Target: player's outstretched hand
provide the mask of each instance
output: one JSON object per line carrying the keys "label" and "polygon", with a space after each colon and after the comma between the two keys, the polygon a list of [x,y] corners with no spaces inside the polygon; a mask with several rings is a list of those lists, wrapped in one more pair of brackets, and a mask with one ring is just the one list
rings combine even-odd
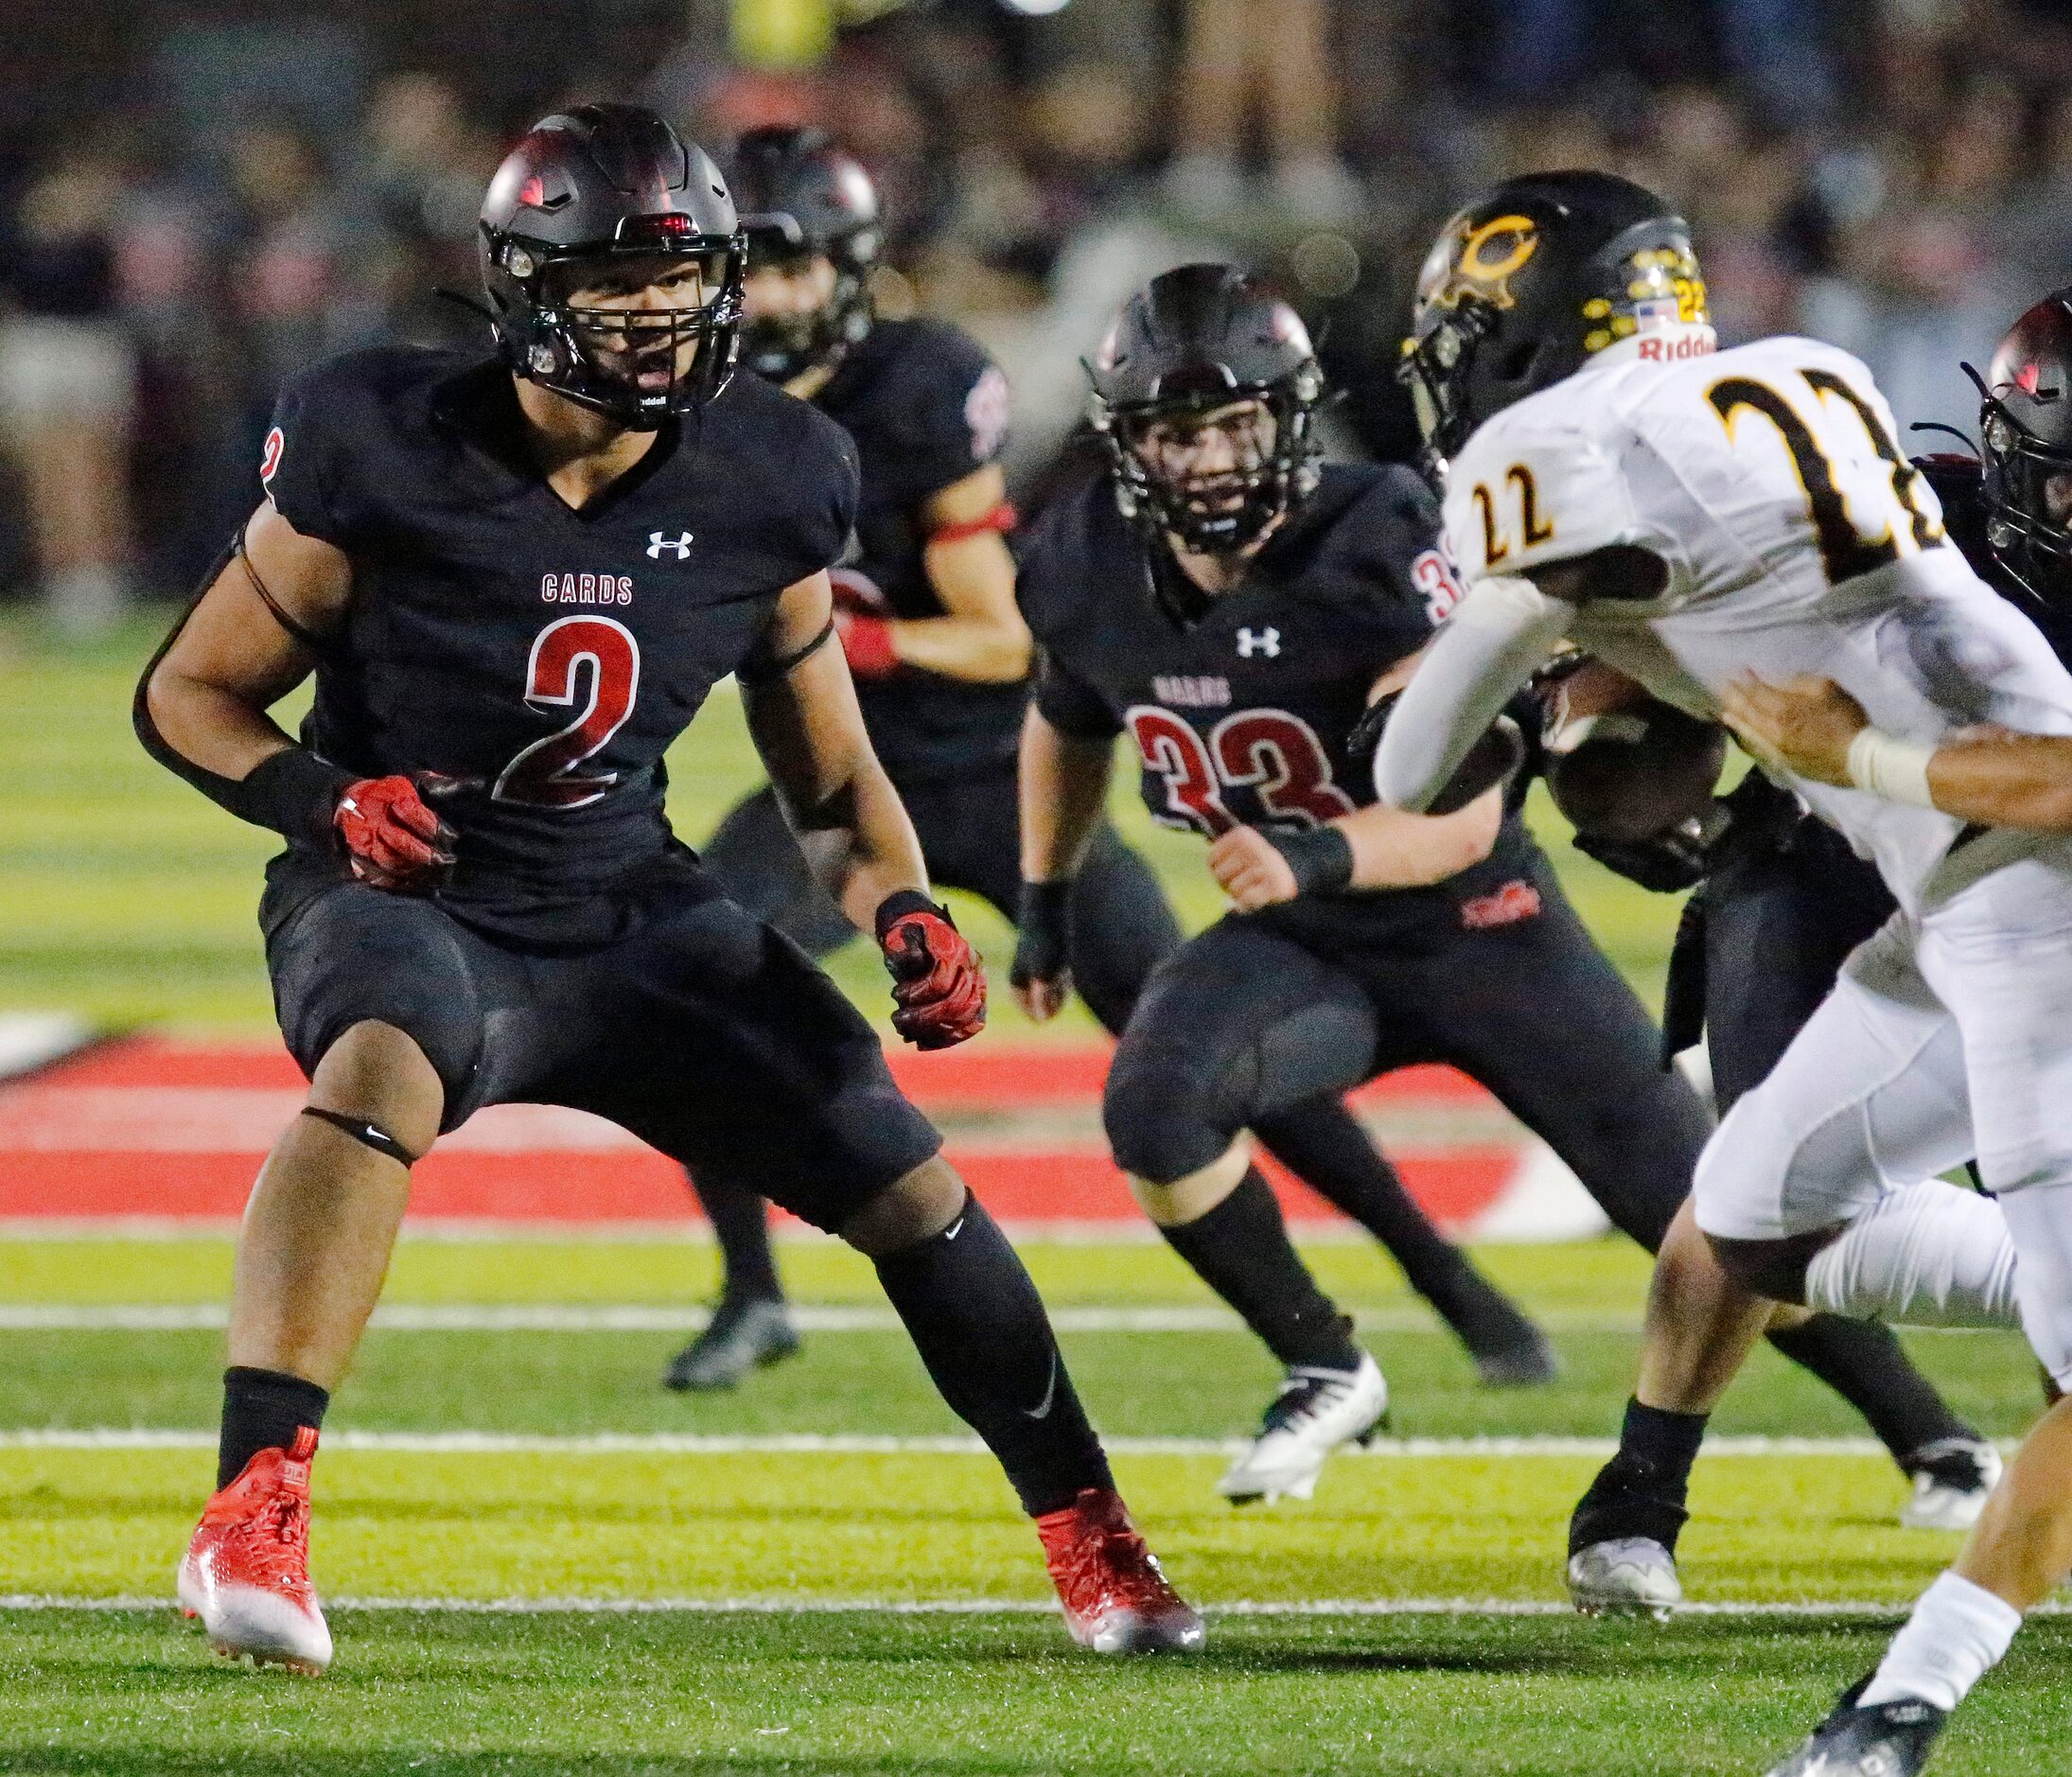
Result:
{"label": "player's outstretched hand", "polygon": [[894,983],[894,1029],[907,1041],[922,1050],[943,1049],[968,1040],[983,1028],[986,1018],[986,984],[978,956],[954,926],[947,912],[918,891],[908,890],[889,896],[876,915],[877,935]]}
{"label": "player's outstretched hand", "polygon": [[1852,742],[1868,724],[1867,714],[1854,698],[1833,681],[1818,676],[1796,676],[1775,685],[1746,674],[1729,685],[1722,698],[1723,718],[1745,747],[1765,767],[1782,769],[1812,781],[1845,786],[1850,783],[1848,758]]}
{"label": "player's outstretched hand", "polygon": [[1209,870],[1238,911],[1249,912],[1294,899],[1302,889],[1294,867],[1279,846],[1259,830],[1240,825],[1222,835],[1213,843],[1208,855]]}
{"label": "player's outstretched hand", "polygon": [[353,876],[370,886],[394,891],[417,892],[431,888],[455,862],[457,835],[430,804],[448,797],[462,787],[460,781],[431,771],[360,780],[346,786],[333,814],[333,824],[344,847]]}
{"label": "player's outstretched hand", "polygon": [[1016,1002],[1033,1022],[1045,1023],[1062,1010],[1071,991],[1069,961],[1071,940],[1070,898],[1072,886],[1069,881],[1034,882],[1022,882],[1017,916],[1017,942],[1010,972],[1010,983]]}

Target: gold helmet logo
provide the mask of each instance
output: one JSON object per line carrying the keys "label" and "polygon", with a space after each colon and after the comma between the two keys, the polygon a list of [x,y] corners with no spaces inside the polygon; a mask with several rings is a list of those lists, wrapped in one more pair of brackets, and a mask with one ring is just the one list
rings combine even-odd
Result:
{"label": "gold helmet logo", "polygon": [[1470,225],[1464,217],[1457,231],[1443,237],[1426,268],[1421,306],[1452,308],[1471,296],[1506,309],[1515,304],[1509,282],[1529,262],[1537,248],[1537,227],[1531,218],[1518,214],[1505,214]]}

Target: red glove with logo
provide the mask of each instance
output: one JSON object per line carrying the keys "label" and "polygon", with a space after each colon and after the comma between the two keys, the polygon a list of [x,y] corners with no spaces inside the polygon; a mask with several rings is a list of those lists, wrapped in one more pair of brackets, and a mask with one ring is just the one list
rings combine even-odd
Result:
{"label": "red glove with logo", "polygon": [[976,1035],[986,1021],[986,985],[979,959],[953,924],[946,911],[917,890],[903,890],[888,897],[876,913],[877,933],[887,969],[895,980],[893,1026],[902,1037],[922,1050],[945,1049]]}
{"label": "red glove with logo", "polygon": [[450,796],[464,786],[459,780],[430,771],[359,780],[345,786],[333,815],[333,825],[343,843],[354,878],[376,888],[407,892],[428,890],[455,863],[456,833],[427,804]]}

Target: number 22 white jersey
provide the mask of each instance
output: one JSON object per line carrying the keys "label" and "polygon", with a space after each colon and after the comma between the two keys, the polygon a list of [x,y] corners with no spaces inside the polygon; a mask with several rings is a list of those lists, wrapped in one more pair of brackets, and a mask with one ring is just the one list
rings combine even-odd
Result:
{"label": "number 22 white jersey", "polygon": [[[1667,589],[1652,602],[1589,601],[1579,607],[1571,638],[1692,714],[1716,720],[1719,694],[1736,675],[1823,674],[1852,693],[1882,730],[1929,743],[1954,729],[1986,721],[2027,731],[2072,734],[2072,678],[2030,622],[1981,582],[1944,536],[1937,501],[1898,443],[1892,415],[1863,363],[1835,346],[1783,336],[1715,354],[1678,332],[1622,342],[1578,374],[1498,413],[1472,436],[1449,470],[1445,514],[1447,539],[1469,582],[1632,544],[1668,563]],[[1789,784],[1878,866],[1903,906],[1917,909],[1961,823],[1941,813],[1795,779]]]}

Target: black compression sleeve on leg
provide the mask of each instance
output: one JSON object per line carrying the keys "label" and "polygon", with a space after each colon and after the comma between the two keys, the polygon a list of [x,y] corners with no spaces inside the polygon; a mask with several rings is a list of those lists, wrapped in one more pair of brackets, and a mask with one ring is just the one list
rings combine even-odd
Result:
{"label": "black compression sleeve on leg", "polygon": [[769,1232],[765,1201],[758,1191],[729,1177],[691,1175],[687,1179],[713,1229],[723,1262],[722,1299],[783,1300],[783,1292],[776,1271]]}
{"label": "black compression sleeve on leg", "polygon": [[235,1365],[224,1372],[224,1399],[219,1435],[218,1488],[230,1485],[260,1449],[290,1447],[301,1427],[320,1430],[330,1395],[322,1387],[288,1373]]}
{"label": "black compression sleeve on leg", "polygon": [[1898,1461],[1940,1439],[1978,1439],[1979,1433],[1960,1419],[1913,1364],[1892,1330],[1882,1324],[1820,1313],[1800,1328],[1768,1335],[1773,1347],[1823,1381],[1855,1407]]}
{"label": "black compression sleeve on leg", "polygon": [[1537,1332],[1521,1311],[1475,1268],[1468,1257],[1441,1234],[1408,1191],[1395,1169],[1341,1100],[1325,1097],[1258,1120],[1255,1132],[1270,1152],[1333,1205],[1370,1232],[1389,1252],[1412,1285],[1478,1355],[1515,1349],[1537,1341]]}
{"label": "black compression sleeve on leg", "polygon": [[1628,1401],[1618,1452],[1599,1473],[1572,1516],[1569,1545],[1571,1555],[1596,1542],[1624,1538],[1647,1538],[1659,1542],[1673,1555],[1685,1520],[1689,1474],[1700,1446],[1708,1416],[1647,1408],[1636,1399]]}
{"label": "black compression sleeve on leg", "polygon": [[1081,1490],[1114,1487],[1107,1460],[1064,1367],[1042,1301],[1018,1256],[982,1205],[968,1194],[961,1214],[942,1232],[874,1260],[879,1278],[947,1405],[983,1439],[1004,1469],[1026,1511],[1036,1517],[1070,1504]]}
{"label": "black compression sleeve on leg", "polygon": [[1205,1214],[1187,1223],[1159,1228],[1168,1244],[1244,1321],[1284,1365],[1346,1370],[1358,1368],[1361,1353],[1351,1335],[1351,1324],[1316,1284],[1291,1242],[1278,1202],[1261,1172],[1251,1167],[1234,1191]]}

